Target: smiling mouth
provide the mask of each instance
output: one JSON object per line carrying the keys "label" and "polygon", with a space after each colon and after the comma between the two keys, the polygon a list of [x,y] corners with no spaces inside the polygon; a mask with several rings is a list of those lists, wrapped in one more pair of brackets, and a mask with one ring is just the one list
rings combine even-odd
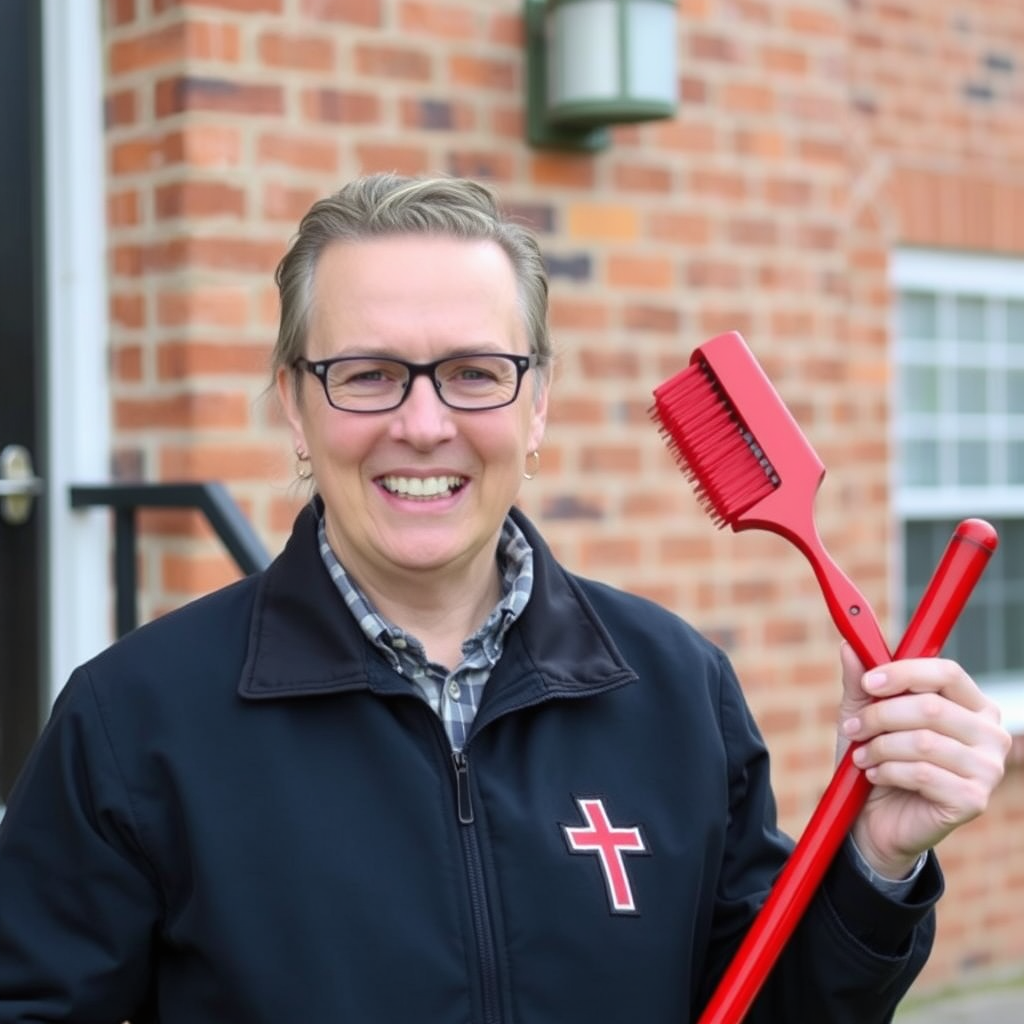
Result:
{"label": "smiling mouth", "polygon": [[390,494],[401,498],[426,501],[450,497],[466,486],[467,478],[455,475],[424,477],[385,476],[378,480],[379,485]]}

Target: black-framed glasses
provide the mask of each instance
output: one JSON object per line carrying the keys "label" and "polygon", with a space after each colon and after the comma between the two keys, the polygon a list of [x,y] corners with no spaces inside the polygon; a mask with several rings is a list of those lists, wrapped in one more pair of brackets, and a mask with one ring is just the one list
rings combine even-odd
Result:
{"label": "black-framed glasses", "polygon": [[390,411],[399,407],[407,398],[414,380],[420,375],[430,377],[440,401],[451,408],[462,411],[480,411],[499,408],[510,404],[517,398],[524,373],[537,365],[537,356],[500,353],[470,353],[447,357],[428,363],[415,363],[399,359],[370,356],[346,356],[314,361],[299,356],[292,365],[306,371],[320,380],[329,404],[340,411],[370,413]]}

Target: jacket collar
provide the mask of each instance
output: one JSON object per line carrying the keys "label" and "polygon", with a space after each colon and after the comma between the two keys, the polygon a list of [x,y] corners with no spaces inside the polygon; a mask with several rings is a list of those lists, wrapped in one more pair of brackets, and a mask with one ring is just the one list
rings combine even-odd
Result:
{"label": "jacket collar", "polygon": [[[298,514],[285,549],[259,577],[250,626],[248,649],[238,689],[243,698],[260,700],[369,689],[381,694],[409,694],[408,683],[393,672],[381,654],[367,642],[325,568],[317,546],[317,525],[322,506],[318,498]],[[558,564],[538,532],[521,512],[511,511],[534,551],[534,583],[529,603],[506,637],[504,653],[490,680],[480,714],[488,718],[511,707],[559,696],[586,696],[636,679],[583,593],[577,580]]]}

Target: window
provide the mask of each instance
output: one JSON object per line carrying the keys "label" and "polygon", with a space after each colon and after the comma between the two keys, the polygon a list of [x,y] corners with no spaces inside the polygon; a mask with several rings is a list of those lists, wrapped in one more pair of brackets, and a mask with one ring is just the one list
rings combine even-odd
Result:
{"label": "window", "polygon": [[957,522],[973,515],[989,520],[999,533],[1000,545],[944,651],[962,662],[1003,706],[1006,722],[1015,731],[1024,731],[1024,261],[903,249],[893,255],[895,391],[894,420],[896,443],[894,498],[902,533],[904,607],[914,608]]}

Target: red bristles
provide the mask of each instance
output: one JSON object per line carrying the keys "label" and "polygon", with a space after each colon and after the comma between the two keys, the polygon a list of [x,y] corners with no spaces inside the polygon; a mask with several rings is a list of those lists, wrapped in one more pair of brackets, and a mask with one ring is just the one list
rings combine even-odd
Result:
{"label": "red bristles", "polygon": [[699,502],[719,527],[728,524],[779,486],[780,478],[759,444],[721,389],[704,360],[692,364],[656,389],[652,418],[661,423],[661,433],[687,478],[694,486]]}

